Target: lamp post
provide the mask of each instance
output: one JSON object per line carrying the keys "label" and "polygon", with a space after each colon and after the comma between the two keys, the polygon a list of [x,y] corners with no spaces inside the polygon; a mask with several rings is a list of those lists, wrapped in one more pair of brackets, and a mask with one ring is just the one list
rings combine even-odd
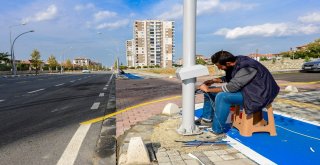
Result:
{"label": "lamp post", "polygon": [[[11,52],[12,40],[12,27],[23,26],[27,24],[28,23],[20,23],[22,24],[18,24],[9,26],[10,31],[9,29],[10,33],[10,50]],[[12,52],[10,55],[12,67],[13,67],[13,57]]]}
{"label": "lamp post", "polygon": [[[196,43],[196,10],[197,0],[184,0],[183,9],[183,63],[183,67],[190,67],[195,65]],[[182,106],[183,110],[182,115],[182,122],[180,128],[176,131],[180,134],[185,135],[192,135],[201,133],[196,125],[195,127],[194,120],[195,99],[194,96],[196,78],[189,79],[183,80],[182,87]]]}
{"label": "lamp post", "polygon": [[16,68],[15,63],[14,48],[14,44],[17,39],[21,36],[27,33],[35,32],[33,31],[35,30],[31,30],[26,32],[25,32],[18,35],[13,41],[11,45],[11,51],[12,61],[12,65],[13,69],[12,67],[13,73],[13,75],[16,75]]}
{"label": "lamp post", "polygon": [[64,60],[64,55],[68,49],[72,49],[72,46],[70,46],[70,47],[63,49],[61,53],[60,60],[61,61],[60,66],[60,73],[61,75],[64,70],[63,65],[64,64],[62,64]]}

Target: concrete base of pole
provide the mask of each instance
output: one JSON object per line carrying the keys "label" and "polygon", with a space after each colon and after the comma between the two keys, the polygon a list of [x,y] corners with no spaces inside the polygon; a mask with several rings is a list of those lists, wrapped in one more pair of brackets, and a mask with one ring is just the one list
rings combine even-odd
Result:
{"label": "concrete base of pole", "polygon": [[202,132],[199,128],[198,126],[194,125],[189,129],[187,129],[182,125],[181,124],[180,128],[177,129],[177,133],[181,135],[187,136],[196,135],[202,134]]}

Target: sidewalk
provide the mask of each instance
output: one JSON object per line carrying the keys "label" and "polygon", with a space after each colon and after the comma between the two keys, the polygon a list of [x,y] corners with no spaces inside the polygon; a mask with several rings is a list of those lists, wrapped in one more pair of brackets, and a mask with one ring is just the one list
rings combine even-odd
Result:
{"label": "sidewalk", "polygon": [[[258,164],[229,145],[202,146],[196,147],[182,147],[180,142],[174,142],[174,140],[208,140],[217,138],[216,136],[208,132],[195,136],[181,136],[175,132],[181,122],[181,115],[169,117],[160,114],[167,103],[174,103],[181,107],[181,98],[177,98],[175,93],[170,93],[170,85],[165,88],[169,91],[162,91],[167,94],[148,102],[144,101],[143,96],[145,91],[130,90],[124,95],[141,97],[139,102],[135,105],[133,98],[122,99],[122,97],[117,97],[117,110],[128,108],[129,110],[116,116],[116,124],[117,130],[116,134],[118,142],[118,164],[125,164],[126,160],[126,154],[129,142],[131,137],[141,137],[146,145],[152,147],[155,152],[155,156],[153,164],[166,165],[177,165],[184,164],[189,165],[200,164],[196,160],[188,156],[188,152],[201,158],[201,161],[207,164],[231,165],[236,164]],[[303,92],[287,94],[282,91],[273,105],[274,111],[289,115],[294,116],[318,123],[320,123],[320,112],[318,108],[320,104],[318,97],[320,94],[319,87],[319,83],[305,85],[299,83],[299,87]],[[203,100],[203,95],[197,95],[195,100],[200,109]],[[117,81],[117,88],[121,87],[121,83],[128,85],[130,80]],[[280,81],[279,84],[283,83],[284,85],[280,85],[282,90],[289,82]],[[168,81],[179,82],[175,79],[163,78]],[[168,100],[160,101],[165,98],[169,98]],[[143,83],[140,79],[137,83]],[[161,100],[156,103],[155,100]],[[147,104],[138,104],[143,102]]]}

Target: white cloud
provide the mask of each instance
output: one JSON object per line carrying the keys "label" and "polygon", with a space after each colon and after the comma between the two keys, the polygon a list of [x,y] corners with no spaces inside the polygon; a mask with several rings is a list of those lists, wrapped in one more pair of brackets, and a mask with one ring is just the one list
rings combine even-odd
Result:
{"label": "white cloud", "polygon": [[89,4],[80,4],[75,6],[74,9],[77,11],[79,11],[87,9],[91,9],[95,8],[95,5],[91,3],[87,3]]}
{"label": "white cloud", "polygon": [[94,17],[96,21],[99,21],[104,19],[107,18],[113,17],[117,15],[117,13],[109,11],[105,10],[107,11],[100,11],[94,14]]}
{"label": "white cloud", "polygon": [[[258,5],[254,4],[245,4],[237,2],[226,2],[220,3],[220,0],[198,0],[197,5],[197,15],[202,15],[210,13],[217,11],[226,11],[242,9],[251,9],[256,6]],[[172,5],[171,9],[165,8],[166,11],[161,14],[160,14],[159,18],[164,19],[169,19],[167,20],[173,19],[177,19],[182,18],[183,14],[183,4],[176,4]]]}
{"label": "white cloud", "polygon": [[199,0],[197,4],[197,14],[200,15],[205,13],[212,12],[213,9],[217,7],[218,7],[219,3],[219,0]]}
{"label": "white cloud", "polygon": [[116,22],[110,23],[104,23],[97,26],[96,29],[114,29],[126,26],[129,24],[129,20],[127,19],[123,20],[121,20]]}
{"label": "white cloud", "polygon": [[219,9],[223,11],[228,11],[240,9],[249,10],[257,6],[257,4],[245,4],[237,2],[224,2],[226,3],[222,3],[219,5]]}
{"label": "white cloud", "polygon": [[299,17],[298,20],[305,23],[320,23],[320,12],[315,12],[311,13],[305,16]]}
{"label": "white cloud", "polygon": [[276,36],[286,36],[298,34],[311,34],[319,32],[319,27],[312,25],[296,25],[284,23],[279,23],[275,24],[271,23],[267,23],[265,24],[252,26],[238,27],[237,27],[233,29],[224,28],[220,29],[213,34],[218,35],[222,35],[226,37],[224,38],[231,39],[235,39],[240,37],[257,36],[267,37]]}
{"label": "white cloud", "polygon": [[183,6],[180,4],[175,4],[171,9],[171,10],[165,12],[159,15],[160,20],[161,19],[170,20],[181,18],[183,14]]}
{"label": "white cloud", "polygon": [[54,19],[57,15],[57,11],[58,11],[57,7],[54,5],[50,5],[46,10],[46,11],[39,12],[33,16],[25,18],[21,21],[24,23],[31,22],[37,22],[50,20]]}

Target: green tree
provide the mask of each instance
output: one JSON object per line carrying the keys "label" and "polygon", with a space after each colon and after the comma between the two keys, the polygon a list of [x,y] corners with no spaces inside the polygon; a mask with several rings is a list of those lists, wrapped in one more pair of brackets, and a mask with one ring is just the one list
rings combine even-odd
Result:
{"label": "green tree", "polygon": [[320,57],[320,39],[318,39],[313,42],[307,45],[307,54],[309,57],[318,58]]}
{"label": "green tree", "polygon": [[54,55],[50,55],[50,56],[47,61],[49,65],[49,70],[52,71],[52,69],[58,66],[58,63]]}
{"label": "green tree", "polygon": [[310,57],[306,56],[304,61],[306,62],[310,62],[310,60],[311,62]]}
{"label": "green tree", "polygon": [[0,63],[2,63],[6,64],[10,63],[11,60],[7,57],[11,56],[8,54],[8,52],[4,53],[0,53]]}
{"label": "green tree", "polygon": [[36,76],[37,75],[39,70],[41,66],[42,61],[40,59],[41,56],[39,51],[36,49],[34,49],[31,55],[31,59],[30,62],[31,60],[31,65],[35,68],[36,72]]}
{"label": "green tree", "polygon": [[204,59],[200,58],[199,58],[197,59],[196,60],[196,64],[206,65],[206,63]]}
{"label": "green tree", "polygon": [[71,70],[73,66],[70,59],[67,59],[65,63],[65,66],[64,66],[67,70]]}

